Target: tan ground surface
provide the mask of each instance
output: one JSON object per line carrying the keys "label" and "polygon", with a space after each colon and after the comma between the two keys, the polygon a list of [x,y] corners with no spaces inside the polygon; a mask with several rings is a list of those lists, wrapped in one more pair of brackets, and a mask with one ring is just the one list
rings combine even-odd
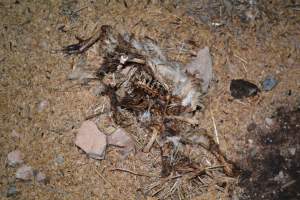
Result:
{"label": "tan ground surface", "polygon": [[[95,96],[91,93],[91,86],[82,86],[66,79],[76,61],[76,57],[66,57],[60,53],[53,53],[54,50],[75,42],[74,35],[85,37],[90,36],[97,25],[110,24],[121,32],[130,32],[139,37],[148,36],[156,40],[171,58],[178,61],[187,62],[190,56],[180,49],[184,43],[187,50],[196,50],[205,46],[209,46],[213,57],[215,80],[209,93],[205,99],[206,108],[200,125],[212,134],[213,128],[210,111],[213,113],[220,136],[220,147],[231,160],[238,161],[244,156],[246,126],[252,122],[263,123],[265,118],[271,116],[277,106],[286,105],[295,106],[300,99],[300,40],[299,36],[300,26],[299,11],[286,7],[289,3],[281,4],[275,1],[268,5],[271,12],[264,14],[256,21],[243,24],[233,17],[230,23],[218,28],[201,23],[185,13],[188,2],[176,8],[170,3],[160,3],[149,1],[128,1],[126,7],[123,1],[111,1],[107,6],[105,1],[62,1],[17,1],[0,1],[0,136],[0,199],[6,199],[6,192],[9,185],[15,184],[19,193],[14,199],[135,199],[139,194],[138,189],[147,186],[149,178],[136,176],[126,173],[108,171],[115,166],[151,174],[159,174],[159,161],[154,159],[154,154],[145,155],[140,152],[124,160],[112,149],[103,161],[88,159],[74,144],[75,130],[92,110],[102,103],[103,99]],[[263,92],[257,97],[239,101],[231,99],[229,89],[230,79],[243,78],[259,85],[263,78],[271,74],[279,80],[279,84],[271,92]],[[6,155],[15,148],[24,153],[24,161],[35,169],[45,172],[50,182],[45,185],[32,182],[15,181],[15,169],[6,165]],[[38,112],[38,104],[44,100],[49,101],[49,106],[43,112]],[[64,156],[64,163],[59,165],[54,160],[59,155]],[[18,139],[13,138],[11,134],[14,129],[22,136]],[[88,68],[98,69],[96,60]],[[69,10],[77,11],[78,16],[68,14]],[[214,199],[204,195],[198,199]],[[98,54],[90,52],[91,60]],[[291,95],[287,94],[291,89]]]}

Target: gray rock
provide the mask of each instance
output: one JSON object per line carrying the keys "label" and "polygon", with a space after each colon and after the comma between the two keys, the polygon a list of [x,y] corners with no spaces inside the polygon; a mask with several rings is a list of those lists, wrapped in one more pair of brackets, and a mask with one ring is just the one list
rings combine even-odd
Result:
{"label": "gray rock", "polygon": [[15,185],[10,185],[7,190],[7,197],[11,197],[17,195],[18,191]]}
{"label": "gray rock", "polygon": [[268,91],[272,90],[277,84],[278,82],[273,76],[269,76],[263,81],[262,86],[262,90],[264,91]]}
{"label": "gray rock", "polygon": [[105,86],[101,83],[98,84],[91,88],[91,91],[94,96],[100,96],[102,92],[103,93],[105,90]]}
{"label": "gray rock", "polygon": [[22,180],[26,181],[31,180],[32,180],[34,175],[32,167],[27,165],[25,165],[21,166],[21,167],[17,169],[16,174],[16,178]]}
{"label": "gray rock", "polygon": [[10,152],[7,156],[8,165],[11,166],[15,166],[19,164],[22,164],[23,162],[22,155],[20,151],[19,150],[15,150],[15,151]]}
{"label": "gray rock", "polygon": [[55,159],[55,162],[59,165],[65,164],[64,163],[64,157],[61,155],[57,155]]}

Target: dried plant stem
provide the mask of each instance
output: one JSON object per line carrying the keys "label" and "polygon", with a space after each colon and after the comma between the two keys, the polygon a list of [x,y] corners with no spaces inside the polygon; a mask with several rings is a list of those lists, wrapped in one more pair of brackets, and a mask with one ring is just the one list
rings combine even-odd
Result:
{"label": "dried plant stem", "polygon": [[114,168],[109,171],[117,171],[126,172],[137,176],[152,177],[158,177],[154,175],[149,175],[144,173],[140,173],[125,169],[121,168]]}
{"label": "dried plant stem", "polygon": [[217,145],[218,144],[219,145],[220,144],[219,141],[219,136],[215,121],[214,117],[211,111],[211,116],[213,124],[215,137]]}
{"label": "dried plant stem", "polygon": [[168,119],[173,119],[181,121],[194,125],[199,124],[199,121],[193,118],[191,118],[180,116],[175,116],[172,115],[164,117]]}
{"label": "dried plant stem", "polygon": [[119,188],[117,187],[109,181],[97,170],[95,170],[96,172],[104,181],[112,186],[112,188],[118,192],[119,192]]}
{"label": "dried plant stem", "polygon": [[148,143],[145,147],[143,151],[146,153],[150,152],[150,150],[154,143],[157,137],[158,133],[158,132],[154,127],[153,129],[153,133]]}

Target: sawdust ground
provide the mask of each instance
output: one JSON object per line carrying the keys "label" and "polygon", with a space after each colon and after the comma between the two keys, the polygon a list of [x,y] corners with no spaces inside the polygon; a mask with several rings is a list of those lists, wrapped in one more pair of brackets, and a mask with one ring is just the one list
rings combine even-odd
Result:
{"label": "sawdust ground", "polygon": [[[112,1],[106,6],[104,1],[53,1],[0,1],[0,34],[0,116],[0,188],[1,196],[5,198],[7,189],[10,184],[16,184],[19,199],[134,199],[139,193],[139,188],[143,188],[148,178],[125,173],[108,171],[113,167],[120,167],[150,174],[159,174],[159,160],[155,160],[153,154],[145,154],[139,153],[124,160],[112,149],[103,162],[89,159],[74,146],[74,132],[92,109],[101,104],[101,98],[93,96],[87,87],[76,85],[65,77],[71,72],[75,58],[66,57],[59,53],[53,53],[55,49],[75,42],[74,35],[85,37],[91,35],[97,25],[110,24],[121,32],[133,32],[137,37],[149,36],[157,41],[170,57],[175,60],[185,62],[190,58],[188,54],[180,50],[183,43],[188,43],[187,48],[192,51],[209,45],[213,57],[215,80],[209,93],[205,99],[206,110],[204,111],[201,126],[213,134],[212,114],[215,118],[220,140],[220,147],[231,160],[238,161],[245,155],[245,135],[248,124],[252,122],[263,123],[265,118],[272,115],[276,108],[282,105],[295,106],[299,100],[300,75],[299,62],[299,12],[283,8],[277,12],[280,19],[271,25],[265,24],[255,28],[248,26],[239,34],[241,27],[237,22],[228,27],[213,29],[205,24],[199,23],[193,18],[185,14],[184,9],[176,8],[170,4],[150,4],[146,6],[146,1],[137,1],[127,2],[127,6],[121,1]],[[275,75],[280,82],[271,92],[263,92],[257,97],[241,101],[233,100],[229,91],[230,80],[234,78],[243,78],[258,84],[269,74]],[[6,154],[15,149],[20,149],[23,153],[25,162],[33,167],[46,173],[49,178],[49,182],[46,186],[33,182],[22,183],[14,179],[15,169],[5,166]],[[49,100],[49,105],[44,112],[37,112],[37,106],[41,100]],[[61,166],[54,162],[57,155],[64,156],[64,162]],[[15,139],[10,135],[14,129],[21,135],[21,139]],[[79,11],[74,14],[67,12],[73,9]],[[213,199],[213,197],[202,196],[198,198]]]}

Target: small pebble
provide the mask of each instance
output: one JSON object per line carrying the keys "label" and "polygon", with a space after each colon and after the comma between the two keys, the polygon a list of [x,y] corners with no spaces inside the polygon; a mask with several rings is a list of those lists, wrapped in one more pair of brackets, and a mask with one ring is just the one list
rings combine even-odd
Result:
{"label": "small pebble", "polygon": [[22,164],[23,162],[22,155],[20,151],[19,150],[15,150],[15,151],[10,152],[7,156],[8,165],[11,166],[15,166],[19,164]]}
{"label": "small pebble", "polygon": [[46,178],[46,175],[44,173],[40,172],[38,172],[35,178],[36,178],[36,181],[41,183],[45,182]]}
{"label": "small pebble", "polygon": [[49,105],[49,101],[48,100],[44,100],[40,102],[38,106],[37,111],[40,112],[44,111]]}
{"label": "small pebble", "polygon": [[268,76],[263,82],[262,85],[262,89],[265,91],[269,91],[271,90],[277,85],[278,81],[272,76]]}
{"label": "small pebble", "polygon": [[27,165],[25,165],[21,166],[21,167],[17,169],[16,174],[16,178],[22,180],[32,180],[34,174],[33,171],[32,167]]}
{"label": "small pebble", "polygon": [[55,159],[55,162],[60,165],[62,165],[64,162],[64,157],[62,155],[58,155]]}
{"label": "small pebble", "polygon": [[7,197],[11,197],[14,196],[18,193],[17,189],[15,185],[10,185],[7,190]]}

